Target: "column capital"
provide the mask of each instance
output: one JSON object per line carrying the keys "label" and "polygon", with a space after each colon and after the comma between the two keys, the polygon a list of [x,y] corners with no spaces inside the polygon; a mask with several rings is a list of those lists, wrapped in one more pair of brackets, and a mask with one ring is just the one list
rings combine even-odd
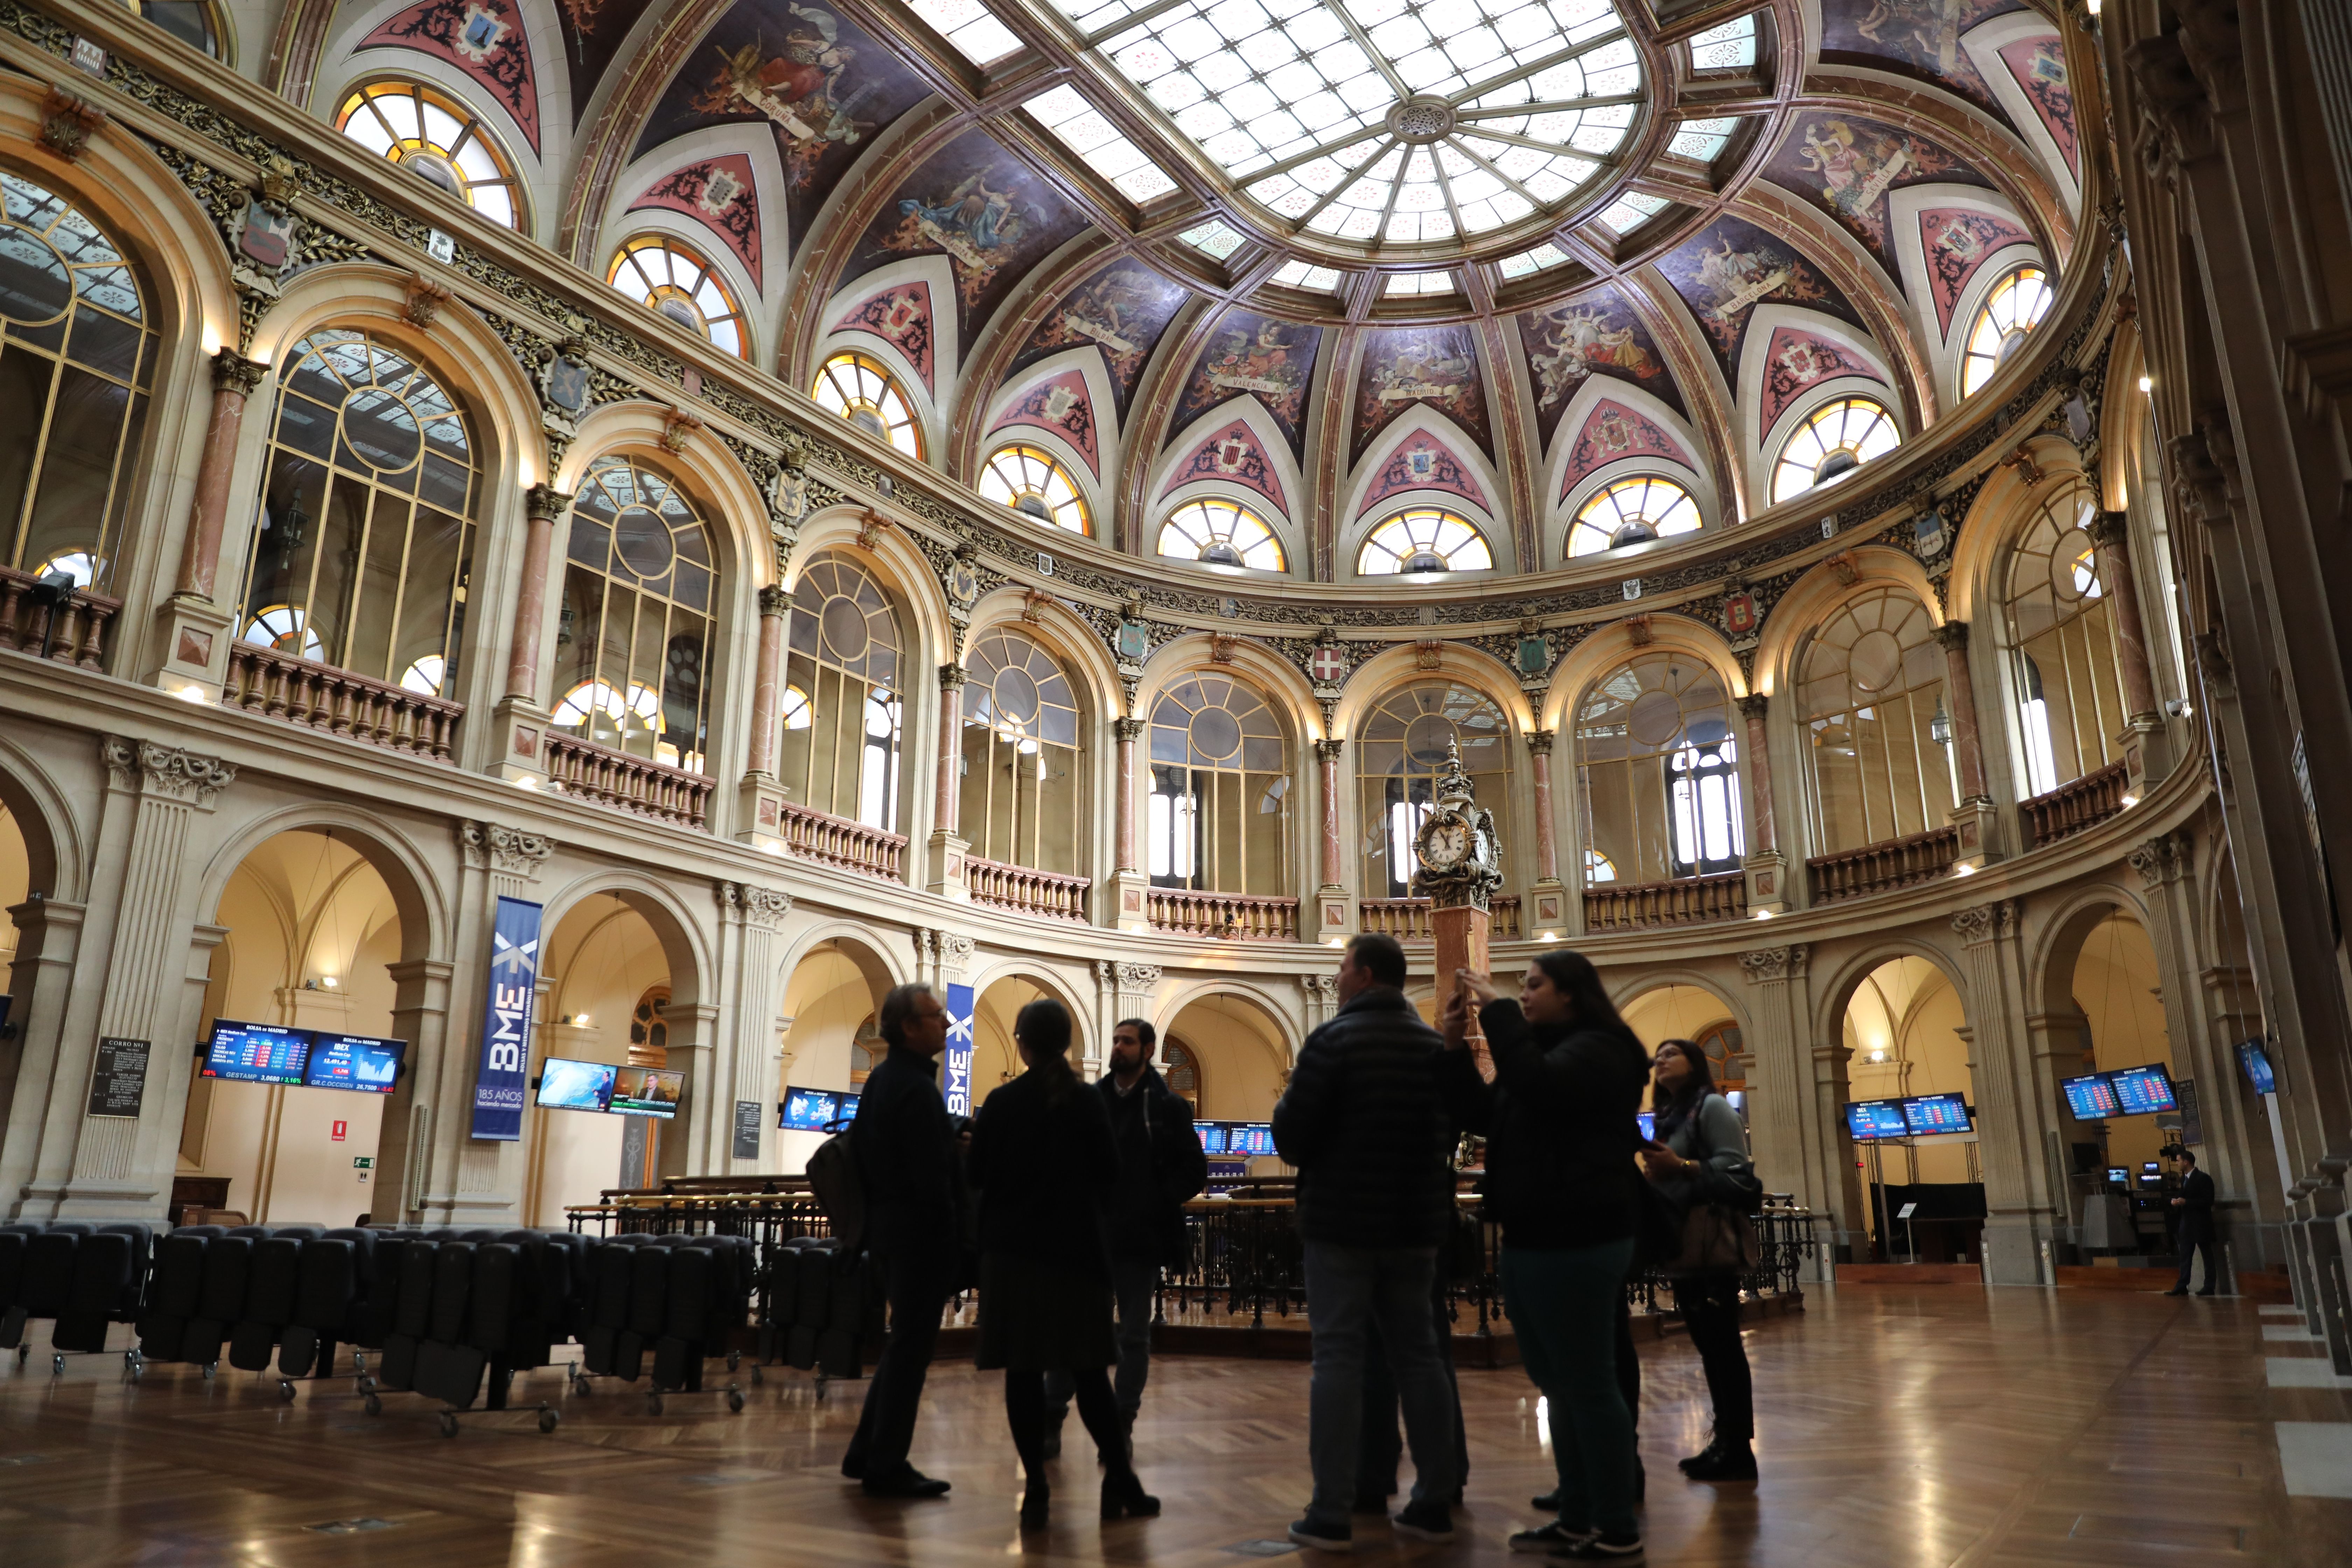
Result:
{"label": "column capital", "polygon": [[1316,755],[1319,761],[1336,763],[1342,758],[1347,742],[1342,736],[1318,740],[1313,742]]}
{"label": "column capital", "polygon": [[542,863],[554,852],[555,841],[547,836],[490,823],[467,821],[458,825],[457,835],[467,864],[475,869],[488,869],[516,876],[527,880],[535,879]]}
{"label": "column capital", "polygon": [[1738,699],[1738,705],[1744,717],[1751,720],[1761,721],[1768,717],[1769,706],[1769,695],[1762,692],[1752,692]]}
{"label": "column capital", "polygon": [[779,584],[769,584],[759,589],[757,598],[759,614],[763,617],[776,617],[786,614],[790,607],[792,596],[791,592]]}
{"label": "column capital", "polygon": [[1526,732],[1525,739],[1530,756],[1549,756],[1552,753],[1557,738],[1557,731],[1552,730],[1534,730]]}
{"label": "column capital", "polygon": [[101,754],[113,787],[128,790],[135,788],[147,795],[209,808],[216,795],[236,779],[236,766],[215,758],[149,741],[108,735],[101,742]]}
{"label": "column capital", "polygon": [[950,662],[938,666],[938,678],[940,688],[943,690],[960,690],[966,683],[969,672],[965,666]]}
{"label": "column capital", "polygon": [[1961,620],[1947,620],[1934,628],[1934,635],[1940,645],[1948,652],[1965,652],[1969,646],[1969,624]]}
{"label": "column capital", "polygon": [[2128,538],[2128,513],[2122,510],[2101,510],[2095,512],[2084,528],[2097,549],[2125,548]]}
{"label": "column capital", "polygon": [[1119,717],[1113,721],[1117,739],[1122,742],[1131,742],[1140,739],[1145,730],[1147,721],[1141,718]]}
{"label": "column capital", "polygon": [[230,392],[241,396],[250,396],[268,372],[268,365],[240,354],[231,348],[223,345],[213,356],[211,370],[213,384],[215,392]]}
{"label": "column capital", "polygon": [[764,930],[772,930],[793,908],[793,900],[788,893],[747,884],[721,881],[716,884],[714,890],[722,910],[743,921],[747,924]]}
{"label": "column capital", "polygon": [[526,493],[527,514],[530,521],[552,522],[560,521],[568,511],[574,499],[573,493],[559,490],[551,484],[541,483],[531,486]]}
{"label": "column capital", "polygon": [[2000,937],[2014,935],[2018,925],[2018,903],[2012,900],[2001,900],[1987,904],[1965,909],[1951,916],[1951,926],[1969,946],[1977,946]]}
{"label": "column capital", "polygon": [[1799,943],[1782,947],[1751,951],[1738,954],[1738,959],[1745,977],[1751,984],[1787,981],[1803,975],[1809,950],[1806,944]]}

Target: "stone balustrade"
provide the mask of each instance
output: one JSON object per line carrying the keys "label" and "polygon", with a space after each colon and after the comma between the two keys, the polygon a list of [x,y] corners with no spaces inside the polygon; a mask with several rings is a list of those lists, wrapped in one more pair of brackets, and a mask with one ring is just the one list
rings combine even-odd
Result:
{"label": "stone balustrade", "polygon": [[1949,825],[1926,832],[1810,858],[1807,862],[1811,902],[1818,905],[1874,895],[1914,885],[1949,874],[1959,855],[1958,828]]}
{"label": "stone balustrade", "polygon": [[1298,899],[1255,897],[1181,889],[1153,889],[1149,895],[1149,917],[1154,930],[1188,935],[1246,941],[1293,942],[1298,940]]}
{"label": "stone balustrade", "polygon": [[28,573],[0,567],[0,649],[41,655],[46,642],[47,658],[97,671],[104,667],[109,628],[122,606],[120,599],[76,589],[58,606],[34,603],[32,592],[39,580]]}
{"label": "stone balustrade", "polygon": [[903,879],[907,837],[789,802],[782,805],[778,830],[788,853],[856,873],[894,881]]}
{"label": "stone balustrade", "polygon": [[1089,879],[1044,871],[967,856],[965,862],[965,886],[973,903],[1079,922],[1087,921]]}
{"label": "stone balustrade", "polygon": [[551,789],[682,826],[707,829],[708,805],[715,785],[707,776],[635,756],[551,731],[544,738],[543,752]]}
{"label": "stone balustrade", "polygon": [[1595,935],[1745,918],[1748,909],[1746,874],[1742,871],[1639,884],[1601,884],[1585,889],[1585,932]]}
{"label": "stone balustrade", "polygon": [[2019,803],[2030,847],[2040,847],[2082,832],[2125,810],[2126,765],[2118,761],[2051,791]]}

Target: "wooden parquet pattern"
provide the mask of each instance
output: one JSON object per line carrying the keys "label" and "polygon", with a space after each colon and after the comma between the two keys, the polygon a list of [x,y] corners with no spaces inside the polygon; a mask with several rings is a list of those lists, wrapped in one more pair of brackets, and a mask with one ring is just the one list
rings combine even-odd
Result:
{"label": "wooden parquet pattern", "polygon": [[[735,1416],[715,1397],[672,1397],[662,1417],[609,1383],[575,1398],[551,1371],[530,1380],[530,1394],[562,1405],[562,1426],[541,1436],[526,1413],[469,1417],[457,1439],[440,1438],[423,1398],[388,1395],[382,1417],[365,1417],[345,1383],[304,1384],[293,1404],[249,1374],[158,1366],[133,1386],[110,1360],[79,1359],[57,1379],[39,1352],[27,1365],[0,1361],[0,1563],[8,1568],[98,1568],[101,1564],[380,1565],[637,1568],[649,1564],[1234,1564],[1241,1542],[1279,1537],[1306,1499],[1304,1364],[1171,1358],[1157,1363],[1138,1435],[1139,1468],[1169,1507],[1162,1519],[1101,1526],[1092,1516],[1097,1473],[1073,1419],[1052,1532],[1024,1543],[1013,1527],[1020,1485],[993,1376],[951,1362],[934,1370],[914,1459],[956,1484],[950,1501],[907,1505],[866,1500],[835,1470],[865,1385],[837,1383],[821,1402],[804,1373],[772,1374]],[[2352,1420],[2352,1391],[2270,1387],[2263,1356],[2316,1352],[2265,1341],[2253,1303],[1951,1286],[1819,1290],[1806,1310],[1749,1332],[1762,1425],[1760,1486],[1716,1489],[1683,1482],[1672,1462],[1706,1437],[1706,1395],[1696,1360],[1678,1338],[1644,1349],[1643,1451],[1653,1479],[1646,1514],[1652,1563],[1876,1568],[1918,1565],[2233,1563],[2331,1568],[2352,1563],[2352,1503],[2284,1495],[2272,1422]],[[1517,1369],[1463,1373],[1474,1468],[1457,1543],[1407,1547],[1374,1519],[1359,1519],[1356,1561],[1505,1563],[1507,1531],[1533,1521],[1526,1500],[1549,1484],[1533,1393]],[[379,1520],[391,1527],[327,1534],[311,1526]]]}

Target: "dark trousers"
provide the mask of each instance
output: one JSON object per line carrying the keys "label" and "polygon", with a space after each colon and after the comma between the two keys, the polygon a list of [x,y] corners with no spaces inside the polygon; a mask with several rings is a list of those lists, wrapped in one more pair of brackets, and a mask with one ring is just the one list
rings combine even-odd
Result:
{"label": "dark trousers", "polygon": [[[1149,1376],[1150,1332],[1161,1266],[1155,1258],[1112,1256],[1111,1279],[1117,1308],[1117,1342],[1118,1353],[1114,1387],[1118,1409],[1130,1423],[1138,1413]],[[1045,1419],[1057,1428],[1066,1416],[1073,1392],[1072,1373],[1056,1370],[1045,1374]]]}
{"label": "dark trousers", "polygon": [[1727,1273],[1692,1276],[1674,1281],[1675,1305],[1702,1361],[1713,1406],[1715,1436],[1726,1444],[1751,1442],[1754,1433],[1752,1380],[1740,1330],[1740,1295],[1738,1276]]}
{"label": "dark trousers", "polygon": [[943,1240],[933,1247],[906,1247],[876,1260],[883,1272],[889,1319],[887,1342],[871,1376],[859,1423],[845,1457],[845,1468],[861,1469],[866,1479],[879,1481],[906,1469],[924,1386],[950,1289],[950,1243]]}
{"label": "dark trousers", "polygon": [[1641,1403],[1642,1373],[1630,1327],[1630,1302],[1621,1289],[1616,1304],[1615,1332],[1615,1373],[1620,1393],[1637,1432]]}
{"label": "dark trousers", "polygon": [[[1376,1322],[1371,1325],[1363,1371],[1363,1398],[1356,1489],[1360,1499],[1386,1498],[1396,1493],[1398,1470],[1404,1450],[1399,1426],[1400,1400],[1385,1346]],[[1441,1278],[1432,1296],[1433,1317],[1438,1350],[1452,1403],[1456,1496],[1468,1476],[1466,1432],[1462,1414],[1454,1355],[1452,1315],[1444,1281]]]}
{"label": "dark trousers", "polygon": [[2185,1292],[2189,1289],[2194,1259],[2201,1252],[2204,1261],[2204,1293],[2218,1293],[2221,1279],[2219,1250],[2215,1230],[2210,1222],[2183,1220],[2179,1227],[2176,1238],[2176,1249],[2179,1258],[2179,1268],[2175,1289]]}
{"label": "dark trousers", "polygon": [[1008,1421],[1029,1488],[1044,1486],[1044,1441],[1048,1424],[1048,1377],[1055,1378],[1075,1395],[1082,1422],[1095,1443],[1103,1466],[1114,1477],[1130,1469],[1125,1424],[1113,1395],[1109,1376],[1103,1367],[1090,1367],[1076,1372],[1049,1373],[1008,1368],[1004,1374],[1004,1401]]}

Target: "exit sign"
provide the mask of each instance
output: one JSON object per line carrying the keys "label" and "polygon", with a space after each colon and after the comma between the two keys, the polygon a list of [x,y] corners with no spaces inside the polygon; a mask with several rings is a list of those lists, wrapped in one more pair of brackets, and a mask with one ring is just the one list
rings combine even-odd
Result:
{"label": "exit sign", "polygon": [[354,1156],[353,1161],[353,1168],[362,1170],[372,1169],[374,1163],[374,1158],[371,1156]]}

